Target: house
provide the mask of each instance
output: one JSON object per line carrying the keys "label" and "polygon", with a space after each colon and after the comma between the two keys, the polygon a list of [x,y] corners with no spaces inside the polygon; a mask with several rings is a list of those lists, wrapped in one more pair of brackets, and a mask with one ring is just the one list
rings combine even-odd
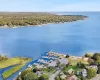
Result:
{"label": "house", "polygon": [[45,68],[44,65],[42,65],[38,64],[37,66],[36,64],[36,68],[40,69]]}
{"label": "house", "polygon": [[72,56],[70,57],[74,60],[78,60],[82,59],[82,57]]}
{"label": "house", "polygon": [[77,75],[81,75],[81,71],[77,71]]}
{"label": "house", "polygon": [[57,62],[55,61],[50,62],[48,63],[48,67],[56,67],[57,66]]}
{"label": "house", "polygon": [[68,59],[64,58],[60,58],[59,60],[60,64],[66,64],[67,66],[68,62]]}
{"label": "house", "polygon": [[88,61],[89,58],[85,58],[87,57],[83,58],[84,61]]}
{"label": "house", "polygon": [[31,66],[29,63],[28,68],[32,68],[32,64]]}
{"label": "house", "polygon": [[97,71],[98,69],[97,65],[92,65],[88,67],[91,68],[95,68]]}
{"label": "house", "polygon": [[71,75],[73,76],[67,77],[67,80],[79,80],[76,75]]}
{"label": "house", "polygon": [[71,68],[71,69],[68,70],[68,73],[71,74],[75,71]]}
{"label": "house", "polygon": [[38,76],[38,77],[42,76],[43,73],[41,71],[37,71],[36,73]]}
{"label": "house", "polygon": [[60,74],[61,76],[60,77],[61,79],[65,79],[67,77],[62,71]]}
{"label": "house", "polygon": [[86,69],[82,69],[82,76],[85,77],[87,76],[87,70]]}

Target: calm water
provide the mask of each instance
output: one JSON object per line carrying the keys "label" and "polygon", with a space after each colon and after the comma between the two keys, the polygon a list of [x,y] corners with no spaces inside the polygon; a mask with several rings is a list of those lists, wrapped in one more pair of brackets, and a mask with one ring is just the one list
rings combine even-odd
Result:
{"label": "calm water", "polygon": [[3,53],[8,55],[12,57],[13,56],[24,56],[31,57],[35,58],[41,56],[39,55],[50,50],[52,50],[56,52],[59,52],[67,54],[80,56],[87,52],[99,52],[100,50],[100,13],[98,12],[94,13],[92,12],[90,13],[56,13],[59,14],[81,14],[85,15],[89,17],[87,20],[83,20],[69,23],[59,24],[51,24],[45,25],[38,27],[34,26],[34,27],[14,28],[1,28],[0,31],[0,51],[1,55]]}

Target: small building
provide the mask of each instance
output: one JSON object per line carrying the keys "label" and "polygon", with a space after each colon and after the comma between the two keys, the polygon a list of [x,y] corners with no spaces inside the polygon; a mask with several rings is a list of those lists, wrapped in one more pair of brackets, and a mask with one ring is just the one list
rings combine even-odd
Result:
{"label": "small building", "polygon": [[75,71],[71,68],[71,69],[68,70],[68,73],[71,74]]}
{"label": "small building", "polygon": [[38,77],[42,76],[43,73],[41,71],[37,71],[36,73],[38,76]]}
{"label": "small building", "polygon": [[60,78],[62,79],[66,79],[67,76],[62,72],[59,74],[61,75]]}
{"label": "small building", "polygon": [[87,70],[86,69],[82,69],[82,76],[85,77],[87,76]]}

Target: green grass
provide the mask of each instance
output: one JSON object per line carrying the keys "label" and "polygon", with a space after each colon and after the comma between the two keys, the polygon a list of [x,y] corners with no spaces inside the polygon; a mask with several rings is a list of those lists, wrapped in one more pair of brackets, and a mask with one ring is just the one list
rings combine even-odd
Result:
{"label": "green grass", "polygon": [[0,63],[0,69],[3,68],[17,64],[24,63],[25,61],[25,63],[32,60],[29,59],[29,60],[22,59],[17,57],[18,58],[9,58],[8,60],[2,61]]}
{"label": "green grass", "polygon": [[78,61],[79,62],[84,63],[84,64],[88,64],[88,62],[82,59],[73,59],[70,57],[69,56],[68,61],[69,61],[71,65],[76,65]]}
{"label": "green grass", "polygon": [[25,64],[21,64],[21,65],[16,66],[11,69],[6,71],[2,74],[4,79],[8,78],[10,76],[14,73],[22,68]]}
{"label": "green grass", "polygon": [[66,67],[66,69],[67,71],[71,69],[72,68],[74,70],[82,70],[75,65],[73,65],[71,66]]}

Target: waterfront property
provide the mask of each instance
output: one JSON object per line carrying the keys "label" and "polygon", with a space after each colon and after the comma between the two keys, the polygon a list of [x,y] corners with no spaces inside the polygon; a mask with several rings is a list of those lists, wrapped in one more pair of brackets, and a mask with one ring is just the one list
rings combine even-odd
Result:
{"label": "waterfront property", "polygon": [[[54,52],[50,52],[52,51],[48,52],[42,55],[38,59],[34,60],[31,62],[30,63],[30,64],[26,66],[27,67],[23,69],[25,70],[19,72],[19,73],[15,79],[18,80],[25,80],[29,77],[33,79],[34,80],[33,78],[41,80],[41,79],[46,80],[60,80],[58,79],[64,80],[62,79],[67,80],[75,79],[73,80],[84,79],[90,79],[94,78],[97,74],[100,74],[100,65],[99,61],[100,53],[93,53],[95,54],[91,57],[84,57],[86,56],[80,57],[74,56],[74,57],[67,54],[65,57],[65,55]],[[6,73],[16,71],[16,70],[20,68],[18,68],[15,70],[16,67],[15,66],[14,70],[8,70],[8,71],[3,73],[3,75],[6,79],[7,77],[8,76],[12,74],[9,73],[9,75]],[[88,59],[93,61],[91,64],[91,62],[84,59],[84,58],[88,58]]]}

